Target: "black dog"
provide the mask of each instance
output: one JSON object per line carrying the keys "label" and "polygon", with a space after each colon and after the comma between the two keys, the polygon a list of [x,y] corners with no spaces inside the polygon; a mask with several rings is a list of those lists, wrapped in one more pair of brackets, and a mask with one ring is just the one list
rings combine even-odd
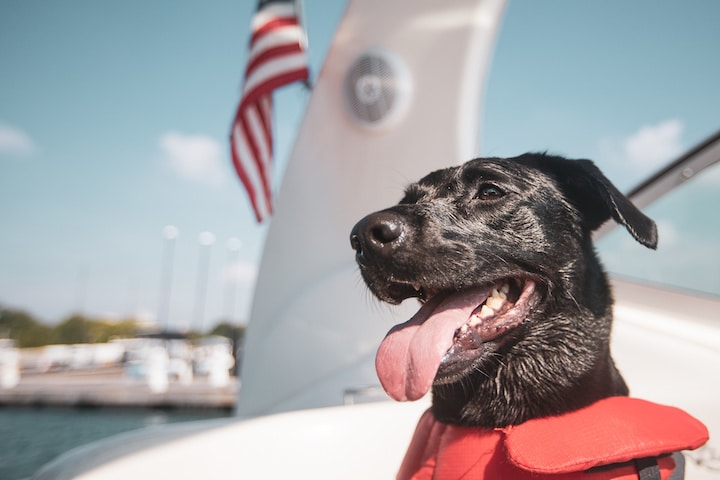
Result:
{"label": "black dog", "polygon": [[656,225],[619,192],[590,160],[574,160],[539,154],[527,154],[513,159],[475,159],[461,166],[435,171],[409,187],[398,205],[367,216],[354,227],[350,238],[362,276],[373,294],[381,300],[395,304],[414,296],[424,305],[410,321],[391,330],[377,353],[377,370],[385,390],[397,400],[417,399],[433,388],[432,413],[437,420],[449,424],[492,428],[520,424],[532,418],[550,416],[575,410],[607,397],[628,395],[628,389],[611,358],[609,346],[612,316],[612,299],[608,280],[592,246],[591,233],[610,218],[625,226],[632,236],[645,247],[656,248]]}

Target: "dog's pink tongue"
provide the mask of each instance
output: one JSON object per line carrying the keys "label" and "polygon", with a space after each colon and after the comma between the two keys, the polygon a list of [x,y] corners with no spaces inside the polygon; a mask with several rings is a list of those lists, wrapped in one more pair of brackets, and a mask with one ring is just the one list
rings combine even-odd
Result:
{"label": "dog's pink tongue", "polygon": [[460,292],[444,298],[434,298],[425,304],[410,320],[391,329],[379,347],[376,358],[376,369],[381,383],[386,392],[394,399],[400,401],[419,399],[429,391],[442,359],[453,343],[455,331],[468,321],[473,311],[487,298],[488,292],[484,289],[473,289]]}

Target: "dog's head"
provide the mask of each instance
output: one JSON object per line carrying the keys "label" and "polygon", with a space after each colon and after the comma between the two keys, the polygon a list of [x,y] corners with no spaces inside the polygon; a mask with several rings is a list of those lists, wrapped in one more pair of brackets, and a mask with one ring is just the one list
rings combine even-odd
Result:
{"label": "dog's head", "polygon": [[628,393],[609,356],[611,298],[607,281],[592,247],[591,232],[611,218],[624,225],[639,243],[654,249],[658,240],[654,223],[640,212],[607,180],[592,162],[529,153],[513,159],[475,159],[461,166],[435,171],[408,187],[400,204],[364,217],[352,230],[351,243],[363,278],[376,298],[394,304],[415,296],[423,304],[412,320],[392,328],[378,350],[376,366],[383,388],[396,400],[416,400],[433,388],[433,411],[438,419],[468,425],[501,426],[577,408],[605,396]]}

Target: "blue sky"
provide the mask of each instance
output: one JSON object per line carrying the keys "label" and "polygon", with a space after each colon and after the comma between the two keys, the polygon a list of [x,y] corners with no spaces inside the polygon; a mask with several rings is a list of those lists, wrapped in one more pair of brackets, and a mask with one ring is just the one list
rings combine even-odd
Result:
{"label": "blue sky", "polygon": [[[208,327],[224,316],[246,319],[266,227],[257,226],[230,163],[227,139],[239,92],[254,1],[247,0],[122,2],[4,0],[0,8],[0,304],[26,310],[52,324],[74,311],[113,317],[139,315],[151,319],[159,313],[165,225],[175,225],[180,231],[175,243],[170,313],[174,327]],[[487,82],[478,154],[502,156],[537,150],[595,159],[622,190],[633,186],[644,174],[720,129],[720,95],[717,88],[720,3],[713,1],[615,1],[596,2],[515,0],[508,3]],[[344,7],[340,1],[307,0],[304,5],[313,74],[317,75]],[[308,96],[300,86],[290,86],[276,95],[276,177],[280,177]],[[198,237],[202,231],[212,231],[217,241],[203,252],[210,255],[204,316],[196,315],[201,252]],[[226,247],[230,238],[240,238],[243,247],[232,255]]]}

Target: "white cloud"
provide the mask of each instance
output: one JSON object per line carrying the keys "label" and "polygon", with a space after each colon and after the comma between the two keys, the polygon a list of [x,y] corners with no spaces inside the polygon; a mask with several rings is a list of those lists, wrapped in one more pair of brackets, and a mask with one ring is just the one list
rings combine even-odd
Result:
{"label": "white cloud", "polygon": [[159,141],[160,146],[173,170],[184,178],[212,185],[219,185],[224,180],[223,163],[223,149],[219,142],[206,135],[197,135],[187,134],[171,131],[162,135]]}
{"label": "white cloud", "polygon": [[625,159],[635,166],[644,168],[660,166],[678,156],[684,150],[681,139],[685,127],[679,119],[671,119],[655,125],[645,125],[623,142],[622,148]]}
{"label": "white cloud", "polygon": [[640,181],[684,152],[682,137],[684,130],[684,123],[678,119],[670,119],[654,124],[647,124],[639,128],[633,133],[620,136],[608,136],[600,139],[597,144],[596,153],[593,157],[604,172],[615,184],[621,191],[629,189]]}
{"label": "white cloud", "polygon": [[0,153],[16,154],[23,155],[29,155],[35,152],[36,148],[30,136],[23,131],[9,126],[0,124]]}
{"label": "white cloud", "polygon": [[222,272],[223,282],[243,284],[252,284],[255,282],[258,272],[257,266],[253,264],[245,262],[236,262],[226,267]]}

